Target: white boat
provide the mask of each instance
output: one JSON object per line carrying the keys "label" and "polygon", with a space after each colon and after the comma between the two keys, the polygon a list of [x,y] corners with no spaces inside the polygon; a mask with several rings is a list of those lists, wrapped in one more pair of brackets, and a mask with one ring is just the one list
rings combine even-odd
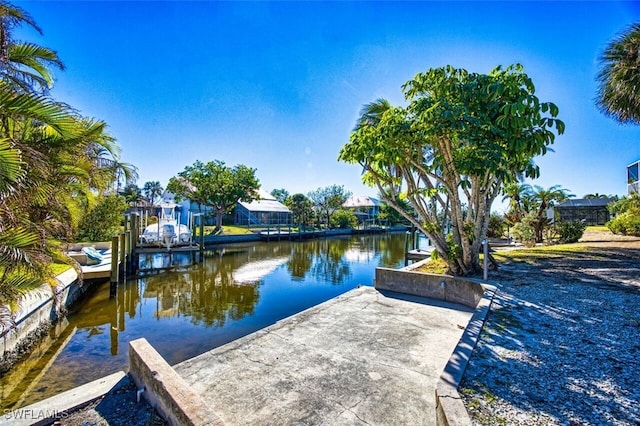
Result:
{"label": "white boat", "polygon": [[170,202],[163,201],[160,206],[161,210],[158,222],[154,224],[148,225],[140,236],[140,242],[144,244],[157,244],[169,248],[175,245],[181,245],[191,243],[191,233],[188,225],[180,224],[176,216],[175,210],[177,205]]}

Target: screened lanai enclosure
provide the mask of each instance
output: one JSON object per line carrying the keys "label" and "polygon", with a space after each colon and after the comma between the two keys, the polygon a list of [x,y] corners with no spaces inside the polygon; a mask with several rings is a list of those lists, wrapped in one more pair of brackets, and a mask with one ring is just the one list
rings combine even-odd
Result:
{"label": "screened lanai enclosure", "polygon": [[292,213],[286,206],[279,202],[272,196],[264,191],[260,191],[260,199],[249,203],[241,202],[236,206],[234,213],[234,224],[239,225],[288,225],[292,224]]}
{"label": "screened lanai enclosure", "polygon": [[610,214],[606,206],[613,200],[609,198],[597,198],[593,199],[575,199],[566,201],[555,206],[554,208],[558,215],[557,219],[561,221],[570,222],[581,221],[590,226],[599,225],[603,225],[610,220]]}

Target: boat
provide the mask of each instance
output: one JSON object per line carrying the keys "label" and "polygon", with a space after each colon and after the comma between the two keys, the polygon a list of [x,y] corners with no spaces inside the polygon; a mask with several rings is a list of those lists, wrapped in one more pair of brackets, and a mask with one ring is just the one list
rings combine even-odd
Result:
{"label": "boat", "polygon": [[146,226],[140,237],[140,243],[144,244],[157,245],[165,247],[169,249],[173,246],[183,245],[191,243],[191,233],[188,226],[180,223],[176,216],[176,212],[177,204],[167,201],[163,201],[160,205],[160,214],[157,223]]}

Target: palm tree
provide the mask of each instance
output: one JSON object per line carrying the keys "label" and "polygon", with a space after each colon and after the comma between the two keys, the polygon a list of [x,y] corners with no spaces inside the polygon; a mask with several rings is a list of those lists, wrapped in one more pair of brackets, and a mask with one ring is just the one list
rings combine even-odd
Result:
{"label": "palm tree", "polygon": [[550,222],[547,216],[547,210],[555,205],[555,203],[564,201],[568,198],[574,196],[569,194],[568,190],[564,189],[559,185],[552,186],[546,189],[536,185],[533,188],[531,192],[531,198],[537,203],[536,214],[536,220],[534,223],[534,229],[536,237],[536,242],[543,242],[543,232],[545,228]]}
{"label": "palm tree", "polygon": [[594,193],[592,194],[587,194],[582,198],[587,199],[600,199],[611,198],[611,197],[605,194]]}
{"label": "palm tree", "polygon": [[502,201],[509,200],[509,207],[508,211],[505,215],[505,218],[510,226],[512,226],[516,223],[520,222],[526,213],[528,212],[527,207],[527,195],[531,188],[528,184],[521,184],[514,182],[504,186],[502,190],[503,196]]}
{"label": "palm tree", "polygon": [[135,184],[130,184],[125,187],[123,191],[122,196],[124,196],[126,202],[130,205],[136,205],[141,201],[142,197],[142,192],[140,188]]}
{"label": "palm tree", "polygon": [[613,118],[621,123],[627,123],[640,124],[640,23],[636,23],[630,26],[607,45],[600,58],[601,67],[596,79],[599,85],[596,101],[596,105],[604,114]]}
{"label": "palm tree", "polygon": [[144,184],[143,188],[143,192],[148,201],[151,205],[155,204],[156,199],[161,196],[164,190],[159,181],[149,181]]}
{"label": "palm tree", "polygon": [[55,281],[50,266],[52,259],[62,259],[54,239],[71,238],[86,206],[94,196],[92,189],[100,189],[113,173],[113,166],[109,173],[101,167],[100,158],[117,161],[117,144],[105,131],[106,126],[103,122],[85,119],[69,106],[49,98],[47,92],[53,81],[49,66],[63,67],[55,52],[33,45],[14,42],[10,34],[17,25],[26,24],[39,30],[31,18],[21,9],[0,0],[0,328],[5,326],[20,295],[47,282],[53,285]]}
{"label": "palm tree", "polygon": [[387,111],[393,108],[392,104],[386,99],[382,98],[378,98],[376,101],[366,104],[361,108],[360,113],[360,117],[358,121],[354,130],[367,126],[374,125],[378,124],[382,118],[383,114]]}
{"label": "palm tree", "polygon": [[45,47],[39,46],[32,43],[16,42],[12,37],[12,30],[25,24],[42,34],[41,30],[29,14],[19,7],[4,1],[0,1],[0,78],[21,90],[29,92],[36,91],[40,93],[45,93],[53,86],[53,76],[50,67],[54,66],[63,71],[64,67],[56,52]]}

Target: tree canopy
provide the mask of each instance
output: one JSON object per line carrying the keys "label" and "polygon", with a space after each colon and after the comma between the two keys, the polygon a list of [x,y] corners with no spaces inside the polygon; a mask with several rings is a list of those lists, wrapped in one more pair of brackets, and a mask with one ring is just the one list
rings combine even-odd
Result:
{"label": "tree canopy", "polygon": [[351,196],[351,192],[345,190],[344,186],[340,185],[332,185],[322,188],[318,188],[315,190],[308,193],[307,195],[317,212],[318,216],[324,218],[327,226],[331,226],[331,217],[335,212],[341,208],[343,203]]}
{"label": "tree canopy", "polygon": [[607,45],[600,57],[600,69],[597,76],[598,88],[596,103],[600,111],[621,123],[640,124],[640,23],[635,23],[627,28]]}
{"label": "tree canopy", "polygon": [[[535,95],[535,86],[520,64],[497,68],[486,74],[473,73],[450,66],[435,68],[419,74],[403,85],[404,96],[408,103],[407,107],[397,107],[382,99],[364,106],[348,143],[341,148],[339,160],[360,164],[364,169],[363,182],[377,188],[382,198],[431,239],[441,257],[447,262],[450,272],[457,275],[479,273],[479,252],[488,227],[491,206],[504,184],[517,182],[520,177],[536,178],[540,173],[532,158],[546,153],[547,148],[564,129],[564,123],[557,118],[559,108],[551,102],[541,102]],[[414,210],[415,216],[401,205],[398,199],[406,199]]]}
{"label": "tree canopy", "polygon": [[187,167],[175,177],[171,178],[167,186],[167,190],[173,193],[178,201],[186,199],[196,203],[200,206],[207,206],[212,208],[216,215],[216,229],[220,230],[222,226],[222,216],[226,213],[230,213],[239,201],[248,202],[255,200],[258,196],[259,182],[255,175],[256,170],[240,164],[233,167],[227,167],[223,161],[215,160],[205,164],[199,161]]}

